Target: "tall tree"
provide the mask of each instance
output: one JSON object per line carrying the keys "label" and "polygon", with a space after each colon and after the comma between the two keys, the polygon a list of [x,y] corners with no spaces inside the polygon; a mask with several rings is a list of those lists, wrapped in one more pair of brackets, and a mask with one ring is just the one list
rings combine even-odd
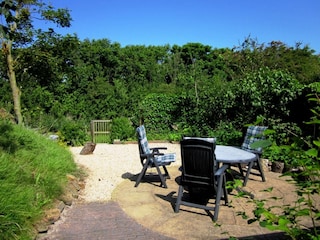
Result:
{"label": "tall tree", "polygon": [[[7,73],[11,87],[15,113],[17,124],[23,124],[23,118],[21,112],[21,90],[17,83],[15,67],[18,63],[18,57],[14,55],[13,50],[17,47],[25,46],[32,43],[38,33],[42,32],[41,28],[36,29],[33,24],[33,19],[38,19],[52,22],[61,27],[69,27],[70,25],[71,17],[67,9],[57,9],[55,10],[51,4],[47,4],[40,0],[2,0],[0,3],[0,40],[3,53],[6,60],[7,68]],[[48,32],[53,31],[51,27]]]}

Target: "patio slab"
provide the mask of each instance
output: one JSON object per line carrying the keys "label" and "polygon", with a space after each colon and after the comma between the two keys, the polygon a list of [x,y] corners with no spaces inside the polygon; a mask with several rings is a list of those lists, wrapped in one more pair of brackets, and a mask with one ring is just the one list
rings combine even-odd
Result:
{"label": "patio slab", "polygon": [[[126,173],[123,175],[125,179],[113,192],[112,199],[117,202],[126,214],[143,226],[159,233],[165,236],[177,239],[228,239],[231,237],[250,239],[286,239],[283,234],[268,230],[259,226],[258,222],[248,225],[246,220],[236,213],[245,211],[251,217],[253,216],[252,211],[254,208],[254,204],[250,203],[248,198],[240,198],[236,197],[236,189],[229,195],[230,206],[221,205],[218,220],[215,224],[209,215],[203,210],[182,206],[178,214],[174,212],[174,206],[177,196],[178,186],[175,179],[180,175],[177,165],[168,168],[171,178],[167,180],[168,188],[159,187],[159,182],[141,182],[137,188],[134,186],[136,175],[132,173]],[[254,195],[254,199],[266,199],[277,196],[279,200],[268,201],[268,205],[277,206],[294,202],[296,198],[294,193],[295,189],[294,185],[287,182],[288,177],[280,177],[280,174],[272,172],[266,172],[267,182],[262,182],[260,177],[252,175],[246,187],[242,187],[242,189]],[[262,191],[268,188],[273,188],[273,192]],[[222,199],[221,204],[225,204]]]}

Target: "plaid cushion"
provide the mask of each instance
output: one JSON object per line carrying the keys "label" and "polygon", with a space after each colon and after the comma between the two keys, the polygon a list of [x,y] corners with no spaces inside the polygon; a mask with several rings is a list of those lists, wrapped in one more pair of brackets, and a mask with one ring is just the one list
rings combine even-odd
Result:
{"label": "plaid cushion", "polygon": [[170,153],[166,154],[157,156],[154,157],[154,159],[157,163],[167,165],[171,163],[171,162],[175,162],[176,160],[176,154],[174,153]]}
{"label": "plaid cushion", "polygon": [[142,126],[137,127],[136,132],[137,130],[139,143],[141,147],[144,154],[150,154],[151,152],[151,151],[148,145],[148,141],[146,135],[146,133],[144,125],[140,125]]}
{"label": "plaid cushion", "polygon": [[[148,154],[152,153],[152,152],[149,147],[145,129],[144,125],[140,125],[142,126],[137,127],[136,131],[137,131],[139,143],[141,147],[144,154]],[[171,163],[172,162],[176,161],[176,154],[174,153],[169,153],[171,154],[167,154],[156,156],[152,159],[151,158],[151,162],[156,161],[157,163],[167,165]]]}
{"label": "plaid cushion", "polygon": [[248,151],[256,151],[260,152],[263,150],[260,148],[254,149],[250,148],[250,145],[254,142],[264,139],[263,132],[268,128],[265,126],[249,126],[247,130],[246,135],[242,144],[241,148]]}

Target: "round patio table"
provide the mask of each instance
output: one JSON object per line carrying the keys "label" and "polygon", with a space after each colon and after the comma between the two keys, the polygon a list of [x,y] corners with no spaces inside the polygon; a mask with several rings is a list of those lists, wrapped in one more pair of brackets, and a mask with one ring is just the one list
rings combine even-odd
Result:
{"label": "round patio table", "polygon": [[237,164],[248,163],[257,160],[257,155],[253,153],[246,151],[236,147],[230,146],[221,145],[217,145],[215,150],[216,160],[217,162],[225,164]]}
{"label": "round patio table", "polygon": [[241,164],[245,164],[249,166],[248,167],[246,174],[244,178],[243,186],[245,186],[248,180],[251,169],[254,163],[254,162],[258,160],[258,156],[255,154],[241,149],[236,147],[231,146],[217,145],[215,150],[216,160],[218,164],[221,163],[224,165],[228,165],[229,167],[234,164],[235,164],[239,167],[242,177],[243,175],[243,171],[241,165]]}

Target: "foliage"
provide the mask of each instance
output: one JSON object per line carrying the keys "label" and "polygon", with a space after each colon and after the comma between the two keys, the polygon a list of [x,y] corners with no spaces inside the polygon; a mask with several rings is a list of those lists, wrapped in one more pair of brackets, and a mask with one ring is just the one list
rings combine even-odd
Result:
{"label": "foliage", "polygon": [[234,90],[236,95],[235,100],[237,104],[234,113],[241,122],[251,122],[255,120],[251,118],[259,115],[267,116],[270,118],[278,118],[283,119],[290,115],[291,111],[289,104],[301,94],[302,88],[298,81],[289,74],[279,70],[272,70],[268,68],[260,68],[259,70],[247,73],[244,78],[237,82]]}
{"label": "foliage", "polygon": [[319,55],[314,55],[315,51],[311,49],[307,46],[303,46],[302,43],[296,43],[295,46],[288,46],[284,43],[280,41],[272,41],[268,44],[264,43],[260,44],[257,40],[248,35],[240,45],[234,48],[235,54],[232,56],[234,60],[230,62],[232,69],[235,70],[233,74],[243,75],[249,72],[254,72],[263,66],[275,70],[280,70],[289,72],[294,74],[295,78],[300,80],[298,82],[307,84],[318,81],[320,76],[320,70],[318,66],[319,62]]}
{"label": "foliage", "polygon": [[[274,148],[271,144],[271,149],[280,151],[280,154],[285,154],[289,158],[293,158],[294,160],[283,159],[286,161],[293,162],[297,168],[297,170],[285,173],[293,179],[292,184],[295,184],[296,188],[296,201],[290,205],[282,205],[281,201],[278,205],[274,205],[268,208],[265,204],[269,199],[260,199],[251,201],[255,204],[254,217],[248,220],[248,224],[258,221],[262,227],[265,227],[271,230],[278,230],[286,232],[292,239],[319,239],[319,235],[316,223],[316,221],[320,219],[319,209],[317,203],[320,191],[320,186],[319,182],[320,176],[320,160],[319,156],[320,144],[320,139],[317,137],[308,141],[308,139],[303,139],[304,146],[301,143],[301,138],[294,135],[292,140],[293,144]],[[319,112],[318,112],[320,103],[319,92],[319,83],[313,85],[315,88],[315,92],[310,99],[311,101],[315,101],[317,105],[312,111],[315,115],[308,124],[316,124],[319,131]],[[305,229],[305,228],[300,221],[302,217],[309,219],[312,225],[310,229]],[[248,217],[245,213],[241,216]],[[272,191],[272,189],[266,189],[266,191]],[[273,211],[275,210],[282,210],[280,211]]]}
{"label": "foliage", "polygon": [[223,145],[240,146],[241,141],[243,140],[243,136],[242,132],[237,130],[233,125],[234,124],[230,123],[220,122],[213,132],[212,136],[216,136],[215,137],[217,140],[217,144]]}
{"label": "foliage", "polygon": [[129,140],[133,138],[135,139],[135,130],[131,123],[129,119],[125,117],[117,117],[119,118],[115,118],[112,120],[111,135],[110,137],[112,142],[116,139],[122,140]]}
{"label": "foliage", "polygon": [[[89,122],[93,119],[111,119],[123,116],[133,119],[144,115],[150,132],[170,134],[173,130],[173,126],[179,126],[178,134],[209,135],[222,122],[231,123],[236,131],[240,131],[245,123],[253,121],[260,114],[286,122],[301,124],[308,119],[307,108],[303,97],[310,92],[302,83],[318,81],[319,57],[312,55],[312,50],[305,48],[293,48],[282,45],[278,45],[274,42],[269,45],[260,45],[248,38],[238,49],[213,49],[209,46],[198,43],[191,43],[181,46],[129,46],[121,47],[119,43],[113,43],[107,39],[81,41],[74,35],[61,36],[53,32],[40,32],[32,45],[13,49],[14,56],[19,56],[19,61],[15,66],[18,84],[23,90],[21,97],[22,114],[26,125],[43,130],[50,126],[47,115],[59,120],[67,117],[78,121]],[[13,113],[14,108],[10,101],[10,85],[7,80],[6,65],[0,62],[0,106]],[[63,125],[54,123],[54,131],[62,130],[55,128]],[[0,56],[5,61],[3,51]],[[312,69],[312,75],[308,69]]]}
{"label": "foliage", "polygon": [[168,140],[174,142],[178,142],[182,139],[182,135],[178,133],[169,133]]}
{"label": "foliage", "polygon": [[161,94],[148,94],[143,100],[139,106],[139,113],[138,111],[139,116],[144,118],[146,127],[150,131],[155,131],[159,133],[168,131],[172,126],[175,121],[173,118],[176,114],[178,100],[175,95]]}
{"label": "foliage", "polygon": [[[306,142],[302,138],[302,132],[300,128],[296,124],[290,123],[285,123],[278,119],[268,119],[268,129],[264,133],[266,139],[262,142],[264,150],[263,153],[263,157],[266,158],[272,162],[277,161],[284,162],[287,169],[294,168],[298,167],[299,162],[305,157],[302,150]],[[256,143],[257,145],[262,144],[260,143]]]}
{"label": "foliage", "polygon": [[58,133],[60,140],[70,146],[79,146],[84,145],[85,142],[88,141],[89,137],[87,129],[87,126],[81,123],[82,122],[78,122],[71,120],[65,119],[62,124],[60,131]]}
{"label": "foliage", "polygon": [[0,139],[0,150],[6,151],[10,153],[11,153],[15,152],[18,146],[17,147],[17,142],[14,137],[15,137],[13,133],[13,126],[10,124],[4,121],[0,121],[0,134],[1,132]]}
{"label": "foliage", "polygon": [[57,143],[45,138],[34,131],[6,122],[0,122],[1,136],[3,132],[8,137],[6,142],[0,141],[0,182],[1,186],[0,191],[0,207],[1,211],[0,224],[0,234],[2,239],[31,239],[35,238],[33,229],[35,222],[39,220],[42,216],[43,210],[53,202],[62,192],[63,187],[67,181],[66,174],[74,174],[78,171],[69,151],[56,144]]}
{"label": "foliage", "polygon": [[[19,57],[13,53],[13,49],[20,46],[25,46],[32,43],[37,33],[41,33],[41,30],[36,31],[33,25],[33,18],[44,20],[55,23],[58,26],[65,27],[69,27],[70,25],[71,18],[68,10],[64,9],[59,9],[55,10],[50,4],[48,5],[41,1],[35,0],[30,1],[28,0],[20,1],[4,0],[0,2],[0,18],[1,22],[0,27],[0,36],[1,46],[6,65],[7,74],[10,84],[15,114],[18,125],[23,123],[23,119],[21,111],[21,88],[18,86],[16,76],[16,66],[19,61]],[[49,34],[53,32],[52,28],[49,29]]]}

